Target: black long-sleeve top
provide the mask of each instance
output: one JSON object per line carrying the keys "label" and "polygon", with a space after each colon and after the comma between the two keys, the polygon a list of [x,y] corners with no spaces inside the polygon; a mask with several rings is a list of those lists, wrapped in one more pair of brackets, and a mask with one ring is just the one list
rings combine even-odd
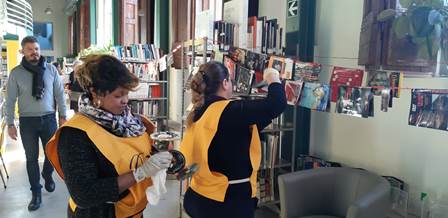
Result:
{"label": "black long-sleeve top", "polygon": [[119,194],[117,178],[118,174],[113,165],[97,148],[84,131],[70,127],[62,127],[58,144],[58,151],[59,159],[64,176],[64,179],[70,195],[78,207],[74,213],[69,213],[69,217],[96,218],[104,218],[115,217],[114,205],[109,202],[118,202],[130,192],[126,191]]}
{"label": "black long-sleeve top", "polygon": [[[256,124],[259,131],[266,127],[272,120],[280,115],[286,109],[286,98],[284,89],[282,85],[278,83],[272,83],[268,88],[268,94],[266,98],[253,100],[236,100],[229,103],[224,110],[219,120],[218,129],[211,143],[208,153],[208,162],[211,171],[219,172],[227,176],[229,180],[234,180],[248,178],[252,172],[252,168],[250,160],[249,149],[251,138],[250,126]],[[247,196],[251,194],[250,189],[250,184],[245,184],[241,185],[234,185],[226,191],[228,195]],[[218,96],[212,96],[206,99],[203,106],[198,109],[193,120],[195,121],[199,120],[208,107],[213,103],[217,101],[226,100]]]}

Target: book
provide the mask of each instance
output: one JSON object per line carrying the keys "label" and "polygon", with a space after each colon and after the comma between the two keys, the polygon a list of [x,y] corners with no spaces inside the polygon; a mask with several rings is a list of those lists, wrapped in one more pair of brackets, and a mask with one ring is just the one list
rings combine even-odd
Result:
{"label": "book", "polygon": [[404,73],[402,72],[391,72],[389,77],[390,83],[390,87],[392,91],[392,97],[397,98],[399,98],[401,93],[402,83],[404,79]]}
{"label": "book", "polygon": [[372,91],[374,95],[380,96],[382,93],[382,89],[391,87],[390,86],[390,81],[388,72],[384,71],[374,71],[376,72],[372,72],[370,77],[368,81],[368,86],[372,87]]}
{"label": "book", "polygon": [[301,79],[305,82],[316,82],[319,80],[319,76],[321,72],[322,67],[321,64],[317,63],[304,62],[296,61],[294,64],[294,70],[293,75],[294,73],[294,79],[297,80]]}
{"label": "book", "polygon": [[238,70],[235,87],[236,87],[236,93],[240,94],[249,95],[251,91],[252,84],[254,75],[254,71],[252,71],[244,67],[240,66],[238,66]]}
{"label": "book", "polygon": [[411,103],[409,117],[409,125],[420,127],[430,128],[434,129],[443,130],[448,130],[448,90],[414,89],[413,88],[411,96]]}
{"label": "book", "polygon": [[284,57],[276,56],[271,56],[269,60],[268,68],[273,68],[277,70],[280,74],[280,78],[284,78],[283,79],[286,77],[285,72],[285,59]]}
{"label": "book", "polygon": [[267,60],[267,55],[249,51],[246,52],[245,63],[245,67],[246,67],[251,70],[253,70],[257,72],[263,72],[265,68]]}
{"label": "book", "polygon": [[286,58],[285,61],[284,69],[284,73],[282,78],[286,79],[290,79],[289,80],[293,78],[294,62],[295,61],[289,58]]}
{"label": "book", "polygon": [[230,77],[233,82],[235,82],[236,68],[235,62],[230,58],[226,56],[224,56],[224,64],[227,68],[229,72]]}
{"label": "book", "polygon": [[338,86],[338,98],[336,104],[336,113],[338,113],[350,116],[367,118],[372,117],[374,112],[373,107],[374,107],[373,96],[371,90],[371,88],[355,87],[350,88],[350,87],[344,85]]}
{"label": "book", "polygon": [[328,111],[329,109],[330,88],[329,85],[325,84],[317,83],[305,83],[305,84],[303,88],[302,94],[299,105],[303,107],[318,111]]}
{"label": "book", "polygon": [[350,88],[353,87],[358,87],[362,85],[364,71],[360,69],[355,69],[340,67],[334,67],[332,73],[330,81],[331,91],[332,91],[331,100],[332,102],[336,102],[338,97],[337,93],[338,89],[338,86],[343,85],[344,85],[348,86],[349,92],[351,92]]}
{"label": "book", "polygon": [[300,80],[296,81],[287,80],[285,83],[285,90],[287,101],[288,104],[293,105],[297,105],[300,99],[301,94],[303,86],[303,81]]}

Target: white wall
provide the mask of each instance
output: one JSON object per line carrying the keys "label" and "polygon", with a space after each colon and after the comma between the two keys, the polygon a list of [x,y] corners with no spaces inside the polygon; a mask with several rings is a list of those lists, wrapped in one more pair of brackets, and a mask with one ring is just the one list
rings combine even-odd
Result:
{"label": "white wall", "polygon": [[[47,56],[62,57],[68,55],[68,16],[65,15],[63,9],[65,5],[65,1],[59,0],[26,0],[31,4],[33,11],[33,22],[52,22],[53,24],[54,37],[53,40],[53,51],[42,51],[42,55]],[[53,13],[49,15],[45,14],[44,11],[49,6],[53,11]]]}
{"label": "white wall", "polygon": [[[411,193],[414,197],[421,192],[428,192],[431,198],[441,197],[446,198],[448,194],[448,175],[445,170],[448,162],[448,132],[414,127],[407,125],[410,103],[410,90],[403,90],[401,98],[394,100],[392,109],[386,113],[380,111],[380,99],[375,97],[375,117],[367,119],[355,118],[329,113],[313,112],[311,122],[311,153],[327,159],[344,163],[352,166],[365,168],[383,175],[391,175],[399,177],[410,185]],[[358,57],[359,33],[362,20],[363,1],[357,0],[318,0],[317,9],[316,38],[316,55],[327,57]],[[403,87],[428,88],[448,88],[448,79],[427,79],[405,78]],[[317,59],[317,61],[325,65],[335,65],[349,67],[358,67],[356,58],[352,60],[334,59]],[[322,71],[321,81],[328,82],[331,68],[327,66]],[[334,111],[334,103],[331,110]]]}

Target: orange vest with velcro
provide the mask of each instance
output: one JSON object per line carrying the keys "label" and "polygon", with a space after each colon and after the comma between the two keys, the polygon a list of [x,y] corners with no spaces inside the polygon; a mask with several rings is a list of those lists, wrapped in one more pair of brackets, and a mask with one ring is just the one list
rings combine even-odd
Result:
{"label": "orange vest with velcro", "polygon": [[[85,132],[98,149],[113,165],[118,175],[122,175],[130,172],[132,167],[141,165],[144,160],[150,155],[153,141],[149,136],[154,131],[155,127],[150,121],[143,117],[142,120],[147,130],[142,136],[125,138],[116,136],[109,132],[99,125],[87,117],[78,113],[63,125],[64,126],[80,129]],[[145,208],[147,204],[146,189],[153,184],[149,177],[148,179],[136,184],[129,188],[129,194],[118,202],[114,202],[115,210],[115,214],[117,218],[133,217],[137,218],[142,216],[142,212]],[[46,146],[46,153],[48,158],[61,178],[64,179],[64,175],[59,161],[58,150],[58,143],[61,128],[60,127]],[[69,205],[74,213],[77,207],[73,199],[69,198]]]}

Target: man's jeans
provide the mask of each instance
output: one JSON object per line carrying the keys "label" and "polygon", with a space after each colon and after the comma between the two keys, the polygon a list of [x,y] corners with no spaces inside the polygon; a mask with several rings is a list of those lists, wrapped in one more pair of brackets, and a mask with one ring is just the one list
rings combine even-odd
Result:
{"label": "man's jeans", "polygon": [[[45,147],[50,138],[52,137],[55,132],[57,128],[57,124],[55,114],[51,114],[38,117],[19,117],[20,125],[20,132],[22,141],[26,156],[26,164],[28,176],[31,187],[31,191],[34,193],[40,193],[42,186],[40,183],[40,171],[38,162],[39,152],[39,138],[40,138],[45,152]],[[51,164],[45,154],[45,159],[43,167],[42,175],[45,179],[51,177],[54,170],[53,166]]]}

